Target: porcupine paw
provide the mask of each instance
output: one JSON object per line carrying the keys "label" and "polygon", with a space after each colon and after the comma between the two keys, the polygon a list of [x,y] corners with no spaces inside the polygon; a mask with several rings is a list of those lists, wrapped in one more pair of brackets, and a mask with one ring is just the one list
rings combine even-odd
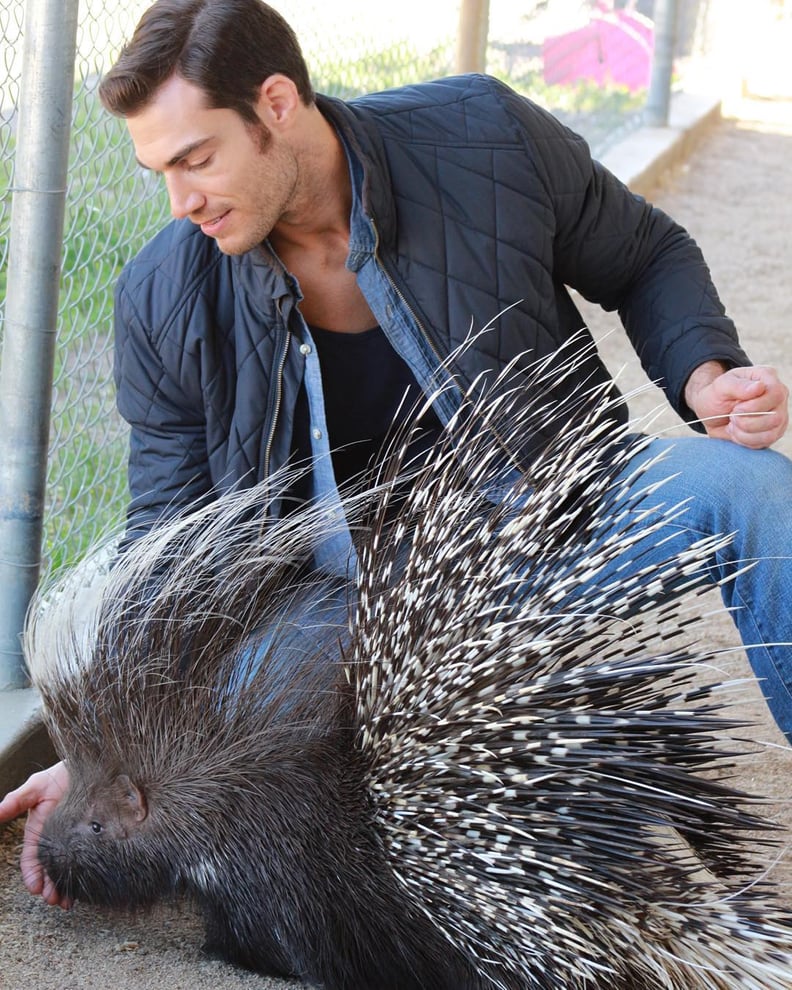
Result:
{"label": "porcupine paw", "polygon": [[229,925],[224,915],[205,912],[206,938],[201,947],[201,953],[209,958],[221,960],[242,968],[255,971],[266,976],[289,978],[298,975],[279,949],[274,935],[270,935],[257,937],[255,947],[242,945],[231,934]]}
{"label": "porcupine paw", "polygon": [[201,954],[210,959],[215,959],[268,976],[284,978],[295,978],[297,975],[292,968],[265,956],[257,951],[255,953],[241,952],[235,947],[229,949],[228,945],[223,945],[207,940],[201,946]]}

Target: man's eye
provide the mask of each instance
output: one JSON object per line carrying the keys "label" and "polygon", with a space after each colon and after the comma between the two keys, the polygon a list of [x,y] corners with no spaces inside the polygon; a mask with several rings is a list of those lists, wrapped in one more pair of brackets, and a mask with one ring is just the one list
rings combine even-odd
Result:
{"label": "man's eye", "polygon": [[197,162],[193,162],[188,164],[188,169],[192,171],[201,169],[207,166],[211,161],[211,156]]}

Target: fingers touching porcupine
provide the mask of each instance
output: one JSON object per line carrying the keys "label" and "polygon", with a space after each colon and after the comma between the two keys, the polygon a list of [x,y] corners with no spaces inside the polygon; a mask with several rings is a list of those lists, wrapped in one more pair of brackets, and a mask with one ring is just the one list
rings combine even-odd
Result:
{"label": "fingers touching porcupine", "polygon": [[[709,539],[658,562],[657,548],[678,509],[650,510],[631,464],[646,442],[613,426],[605,394],[581,396],[559,409],[545,386],[555,372],[546,364],[471,385],[457,415],[423,464],[407,464],[408,435],[394,444],[375,487],[346,500],[359,556],[354,580],[323,578],[307,565],[313,549],[338,523],[322,505],[269,519],[270,490],[261,487],[229,496],[147,535],[111,568],[89,622],[69,582],[42,595],[31,615],[26,645],[53,739],[70,771],[71,789],[47,823],[39,845],[43,864],[62,895],[133,910],[186,894],[204,911],[208,946],[236,963],[334,990],[591,990],[779,990],[792,986],[792,925],[770,890],[758,885],[741,836],[764,825],[711,769],[725,758],[717,741],[730,726],[714,688],[701,686],[692,640],[699,591],[721,541]],[[563,425],[525,473],[515,472],[508,447],[551,418]],[[535,396],[527,408],[512,401],[518,387]]]}

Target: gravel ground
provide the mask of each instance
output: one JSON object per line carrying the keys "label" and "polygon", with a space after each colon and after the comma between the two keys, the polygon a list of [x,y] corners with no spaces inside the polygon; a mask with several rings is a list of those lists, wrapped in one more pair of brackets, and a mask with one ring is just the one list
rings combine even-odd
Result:
{"label": "gravel ground", "polygon": [[[727,306],[740,328],[748,351],[757,363],[774,364],[791,383],[792,371],[787,290],[792,254],[792,171],[792,101],[745,101],[731,108],[736,116],[716,126],[692,159],[660,185],[651,198],[685,225],[701,244]],[[0,987],[56,990],[150,990],[216,987],[221,980],[224,988],[283,988],[294,984],[265,980],[200,956],[201,927],[187,910],[170,909],[136,920],[79,905],[69,913],[47,907],[24,892],[16,866],[22,825],[15,824],[0,831]],[[743,655],[737,651],[729,662],[728,674],[746,678],[741,709],[756,722],[751,737],[761,744],[740,770],[739,785],[772,799],[768,812],[789,832],[792,816],[788,799],[792,754],[769,718]],[[602,351],[613,372],[623,368],[622,381],[626,389],[645,380],[610,316],[586,307],[586,317],[600,338]],[[716,615],[702,618],[702,642],[727,647],[737,642],[728,618]],[[792,909],[792,856],[771,865],[782,886],[782,896]],[[647,391],[630,404],[636,414],[655,408],[659,398]],[[669,413],[658,422],[658,427],[678,428]],[[717,597],[706,597],[702,612],[719,607]],[[778,446],[792,455],[792,437]]]}

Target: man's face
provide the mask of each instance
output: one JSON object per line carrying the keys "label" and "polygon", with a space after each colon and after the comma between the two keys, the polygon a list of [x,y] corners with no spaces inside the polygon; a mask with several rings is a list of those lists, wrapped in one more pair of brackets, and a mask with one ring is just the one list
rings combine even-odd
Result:
{"label": "man's face", "polygon": [[287,212],[295,191],[298,171],[295,156],[286,143],[274,138],[262,122],[257,128],[248,124],[233,110],[207,108],[202,90],[175,75],[157,91],[153,100],[140,112],[126,119],[139,164],[164,175],[173,217],[187,217],[200,226],[204,234],[216,239],[219,249],[228,254],[238,254],[251,249],[267,237],[281,217]]}

